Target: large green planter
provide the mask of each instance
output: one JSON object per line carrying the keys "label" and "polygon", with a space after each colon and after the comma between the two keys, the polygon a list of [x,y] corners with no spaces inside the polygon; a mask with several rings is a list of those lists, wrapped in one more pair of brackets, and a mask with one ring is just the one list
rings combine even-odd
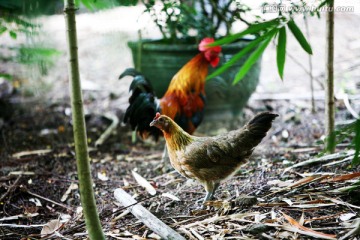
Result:
{"label": "large green planter", "polygon": [[[133,60],[136,68],[142,72],[151,82],[155,90],[158,97],[162,97],[166,90],[172,78],[179,69],[188,61],[198,53],[198,46],[194,44],[189,45],[183,44],[166,44],[159,41],[143,40],[141,43],[137,42],[129,42],[128,45],[132,50]],[[228,120],[238,116],[247,102],[251,95],[255,90],[259,80],[260,68],[260,60],[253,66],[244,79],[234,86],[232,83],[234,77],[248,56],[246,56],[221,75],[207,81],[206,86],[206,93],[207,101],[204,122],[215,120]],[[229,60],[233,55],[237,53],[249,43],[248,39],[222,47],[221,63]],[[210,73],[214,70],[211,66]]]}

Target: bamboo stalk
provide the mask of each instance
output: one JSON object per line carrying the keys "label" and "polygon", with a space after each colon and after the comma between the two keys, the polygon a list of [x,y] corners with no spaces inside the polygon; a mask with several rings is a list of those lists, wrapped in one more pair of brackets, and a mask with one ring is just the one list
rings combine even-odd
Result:
{"label": "bamboo stalk", "polygon": [[83,108],[83,104],[79,71],[77,47],[77,35],[75,14],[76,10],[74,0],[64,0],[64,8],[68,48],[68,64],[70,84],[73,127],[75,146],[78,176],[80,184],[79,183],[81,203],[83,208],[86,225],[89,234],[89,238],[93,240],[99,240],[106,239],[102,231],[98,213],[96,206],[93,189],[93,185],[91,177],[90,166],[88,152],[87,139]]}
{"label": "bamboo stalk", "polygon": [[335,149],[335,135],[334,131],[335,123],[335,108],[334,85],[334,0],[330,0],[328,5],[328,9],[326,22],[327,28],[327,43],[326,47],[327,57],[327,66],[326,64],[327,72],[327,82],[325,91],[326,93],[326,102],[325,106],[326,124],[326,133],[327,137],[326,146],[326,150],[331,153],[333,153]]}

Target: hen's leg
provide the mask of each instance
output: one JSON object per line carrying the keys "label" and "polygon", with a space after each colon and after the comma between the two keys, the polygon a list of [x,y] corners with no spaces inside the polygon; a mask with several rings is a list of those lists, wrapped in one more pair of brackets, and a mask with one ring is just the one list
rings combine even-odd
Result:
{"label": "hen's leg", "polygon": [[206,182],[204,186],[206,191],[206,195],[203,201],[203,206],[205,202],[210,200],[212,199],[217,188],[219,187],[220,183],[218,182],[208,181],[210,182]]}

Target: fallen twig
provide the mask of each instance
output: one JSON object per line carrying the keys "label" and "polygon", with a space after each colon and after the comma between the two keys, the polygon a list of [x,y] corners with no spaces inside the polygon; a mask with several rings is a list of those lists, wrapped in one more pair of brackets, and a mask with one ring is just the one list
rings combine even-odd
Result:
{"label": "fallen twig", "polygon": [[[138,201],[135,203],[119,209],[114,212],[112,212],[105,214],[100,214],[100,219],[108,217],[112,215],[116,215],[124,210],[126,210],[124,213],[127,211],[129,211],[127,209],[134,205],[135,205],[139,203],[150,199],[155,197],[156,195],[155,196],[151,196]],[[81,228],[85,227],[85,222],[83,221],[79,223],[74,227],[70,228],[66,230],[65,230],[63,234],[69,234],[71,232]],[[117,218],[112,219],[115,221],[116,219]]]}
{"label": "fallen twig", "polygon": [[45,224],[39,224],[31,225],[27,225],[11,224],[0,224],[0,227],[5,227],[20,228],[36,228],[45,226]]}
{"label": "fallen twig", "polygon": [[336,161],[322,165],[325,166],[330,166],[343,163],[349,161],[351,161],[353,159],[353,155],[350,156],[345,158],[341,160]]}
{"label": "fallen twig", "polygon": [[48,149],[41,149],[41,150],[25,151],[19,152],[12,155],[12,157],[16,158],[20,158],[24,156],[35,155],[43,155],[53,151],[54,150]]}
{"label": "fallen twig", "polygon": [[199,240],[193,236],[192,233],[184,228],[181,227],[180,229],[179,227],[179,231],[183,232],[190,240]]}
{"label": "fallen twig", "polygon": [[[145,224],[148,227],[153,231],[160,236],[165,239],[183,239],[185,240],[185,238],[168,226],[161,221],[140,204],[138,204],[129,208],[132,214]],[[114,195],[117,200],[124,206],[128,206],[128,205],[137,203],[135,199],[134,199],[127,193],[126,193],[123,189],[119,188],[115,190]]]}
{"label": "fallen twig", "polygon": [[352,237],[360,235],[360,219],[358,218],[359,219],[355,219],[354,222],[355,227],[349,231],[348,232],[348,233],[343,236],[339,238],[339,240],[343,240],[350,239]]}
{"label": "fallen twig", "polygon": [[29,194],[36,197],[44,200],[59,206],[69,210],[71,211],[75,211],[70,207],[68,206],[54,201],[50,199],[39,195],[32,192],[25,188],[23,189]]}
{"label": "fallen twig", "polygon": [[299,233],[304,235],[313,237],[314,238],[320,238],[325,239],[334,240],[337,238],[332,237],[328,236],[330,237],[324,236],[320,236],[311,232],[306,231],[302,230],[297,227],[292,226],[288,225],[282,225],[270,223],[264,223],[264,225],[265,225],[282,229],[288,231],[296,233]]}
{"label": "fallen twig", "polygon": [[273,195],[289,190],[293,190],[289,192],[286,195],[293,192],[296,188],[297,189],[301,188],[313,182],[316,182],[320,180],[324,179],[328,177],[328,175],[312,175],[314,176],[309,176],[299,180],[294,183],[290,185],[280,189],[274,192],[268,194],[263,197],[264,198],[266,198]]}
{"label": "fallen twig", "polygon": [[358,113],[353,109],[350,103],[348,94],[344,94],[343,99],[345,105],[347,109],[355,119],[360,119],[360,117]]}
{"label": "fallen twig", "polygon": [[190,222],[196,220],[200,218],[204,218],[209,216],[214,215],[214,213],[210,213],[208,214],[199,216],[188,219],[178,222],[177,222],[173,224],[172,225],[172,226],[176,226],[186,224],[184,223]]}
{"label": "fallen twig", "polygon": [[21,178],[21,175],[19,175],[12,185],[8,188],[8,189],[0,198],[0,202],[2,202],[7,196],[8,195],[15,189],[18,183]]}
{"label": "fallen twig", "polygon": [[304,166],[316,163],[324,162],[333,160],[338,159],[343,157],[345,158],[354,155],[355,151],[354,150],[350,150],[345,152],[340,152],[328,155],[327,155],[317,158],[310,159],[306,161],[304,161],[294,165],[287,168],[283,171],[283,174],[290,170],[290,169],[302,166]]}
{"label": "fallen twig", "polygon": [[115,130],[119,123],[119,120],[117,116],[112,114],[105,114],[104,116],[109,119],[113,121],[112,122],[111,124],[100,137],[96,140],[95,145],[96,147],[102,145],[108,138],[114,130]]}

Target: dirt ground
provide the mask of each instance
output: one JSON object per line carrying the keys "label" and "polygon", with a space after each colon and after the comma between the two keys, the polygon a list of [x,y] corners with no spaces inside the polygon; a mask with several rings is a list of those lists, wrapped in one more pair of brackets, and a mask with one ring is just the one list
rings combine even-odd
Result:
{"label": "dirt ground", "polygon": [[[283,216],[289,216],[295,220],[305,219],[304,226],[318,231],[327,236],[345,234],[354,218],[358,217],[358,190],[348,193],[336,192],[338,188],[350,185],[353,180],[332,181],[336,177],[351,173],[358,173],[360,169],[351,167],[350,160],[327,166],[323,163],[317,163],[284,171],[286,167],[321,155],[323,146],[320,139],[323,134],[323,109],[319,108],[316,114],[311,114],[305,101],[265,100],[252,102],[252,107],[245,110],[244,118],[249,119],[256,112],[269,109],[280,114],[268,136],[257,148],[250,161],[242,167],[236,175],[222,184],[215,196],[218,201],[213,203],[205,210],[197,211],[198,201],[202,199],[205,193],[201,186],[186,179],[174,171],[163,173],[159,167],[164,143],[131,143],[131,133],[127,127],[119,126],[115,134],[111,136],[103,146],[94,149],[94,142],[109,124],[109,120],[95,114],[87,115],[88,137],[94,186],[99,213],[103,227],[108,239],[153,239],[158,237],[131,214],[124,214],[124,210],[114,198],[114,189],[123,188],[157,217],[189,239],[198,239],[196,233],[206,239],[232,239],[240,236],[258,239],[267,236],[277,239],[309,239],[310,235],[296,233],[283,227],[291,226]],[[70,116],[66,114],[69,106],[58,104],[47,105],[30,103],[19,105],[10,121],[1,132],[1,175],[0,179],[1,213],[0,239],[38,239],[40,231],[50,220],[61,220],[63,224],[58,230],[58,238],[67,239],[86,239],[86,233],[83,225],[79,196]],[[150,182],[158,193],[153,197],[133,178],[132,171],[135,171]],[[338,103],[339,118],[344,119],[351,118],[344,106]],[[346,138],[336,150],[344,153],[350,139]],[[341,155],[324,163],[331,163],[346,157]],[[252,196],[251,201],[244,201],[244,196]],[[287,187],[294,184],[292,188]]]}
{"label": "dirt ground", "polygon": [[[314,49],[314,66],[316,106],[316,113],[312,113],[310,107],[308,77],[303,68],[307,68],[307,58],[294,41],[289,40],[290,53],[295,57],[299,55],[300,63],[296,63],[288,56],[285,81],[281,81],[274,70],[275,49],[271,47],[264,55],[260,84],[242,114],[243,123],[257,113],[263,111],[272,111],[279,114],[269,134],[256,149],[249,162],[242,166],[235,176],[224,182],[217,191],[214,201],[204,210],[198,210],[198,201],[204,197],[205,192],[202,187],[171,170],[164,172],[160,167],[164,141],[158,143],[137,141],[133,144],[130,128],[121,123],[103,146],[95,147],[95,142],[111,123],[107,114],[111,113],[121,121],[127,106],[129,79],[120,82],[116,79],[122,70],[132,65],[130,53],[126,46],[126,41],[137,38],[137,30],[120,19],[135,20],[142,9],[128,8],[95,13],[97,20],[90,14],[80,14],[78,18],[80,67],[83,82],[88,139],[96,199],[100,218],[107,239],[160,239],[156,235],[117,202],[113,191],[118,188],[124,189],[158,218],[188,239],[309,239],[313,238],[336,239],[345,235],[355,227],[359,218],[359,190],[348,192],[340,189],[351,185],[359,176],[360,168],[350,165],[352,153],[348,149],[351,140],[350,135],[344,138],[336,149],[337,155],[321,161],[301,166],[294,165],[308,160],[321,158],[323,154],[324,118],[323,80],[324,76],[324,19],[310,19],[311,33]],[[69,104],[66,60],[64,52],[49,74],[40,78],[29,69],[21,69],[19,78],[27,89],[33,90],[31,98],[16,94],[10,97],[11,114],[4,122],[0,130],[0,239],[40,239],[43,227],[52,220],[58,220],[59,226],[55,228],[57,233],[42,239],[86,239],[87,235],[84,227],[79,195],[72,131],[71,112]],[[336,51],[336,86],[337,102],[336,122],[339,126],[354,119],[343,101],[344,93],[348,94],[352,106],[358,113],[360,109],[359,94],[359,33],[356,29],[360,22],[358,15],[340,14],[336,18],[337,28],[336,48],[341,50]],[[63,18],[59,15],[38,19],[43,25],[43,40],[65,52]],[[134,179],[133,170],[144,178],[155,188],[157,193],[153,196]],[[115,18],[119,24],[106,25]],[[3,65],[9,69],[16,70],[16,66]],[[144,36],[154,36],[148,32]]]}

